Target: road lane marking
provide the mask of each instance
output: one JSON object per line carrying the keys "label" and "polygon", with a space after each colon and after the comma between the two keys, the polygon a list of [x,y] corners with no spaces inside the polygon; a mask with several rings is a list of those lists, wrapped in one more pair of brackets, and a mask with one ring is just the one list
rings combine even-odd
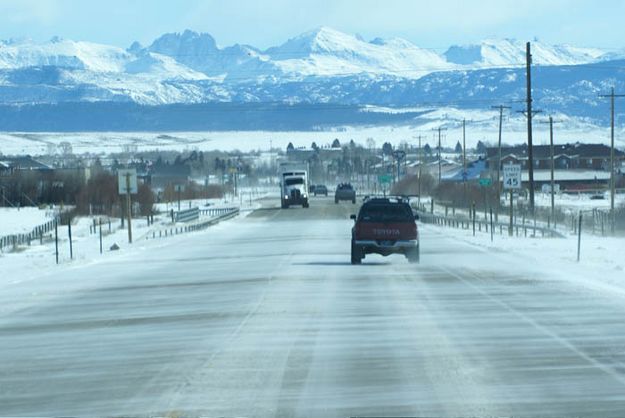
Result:
{"label": "road lane marking", "polygon": [[[525,322],[531,325],[537,330],[550,337],[590,364],[607,374],[625,386],[625,377],[609,367],[589,356],[567,340],[543,325],[539,323],[532,318],[519,311],[508,304],[495,297],[466,280],[465,278],[445,267],[441,267],[441,270],[454,277],[473,289],[491,301],[502,307]],[[468,274],[479,280],[481,278],[469,272]]]}

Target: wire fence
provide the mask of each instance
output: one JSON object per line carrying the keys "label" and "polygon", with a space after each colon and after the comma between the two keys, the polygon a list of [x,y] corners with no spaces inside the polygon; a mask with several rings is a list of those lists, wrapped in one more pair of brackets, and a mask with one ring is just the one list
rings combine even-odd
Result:
{"label": "wire fence", "polygon": [[492,212],[489,219],[480,219],[474,214],[468,218],[463,216],[447,216],[419,211],[420,220],[424,223],[453,228],[469,230],[473,229],[473,233],[480,232],[503,235],[521,237],[564,238],[563,234],[555,229],[539,225],[513,223],[497,222],[493,219]]}
{"label": "wire fence", "polygon": [[68,210],[55,215],[54,219],[37,226],[27,233],[13,234],[0,237],[0,251],[4,252],[8,250],[11,251],[17,248],[17,247],[26,245],[30,246],[33,242],[38,240],[41,244],[46,236],[54,231],[55,226],[64,225],[72,221],[76,214],[75,210]]}

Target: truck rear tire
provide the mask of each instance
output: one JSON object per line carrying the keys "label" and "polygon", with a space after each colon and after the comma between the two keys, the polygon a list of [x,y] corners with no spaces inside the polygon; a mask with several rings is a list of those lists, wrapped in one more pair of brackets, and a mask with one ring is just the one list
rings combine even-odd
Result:
{"label": "truck rear tire", "polygon": [[338,204],[339,202],[339,200],[335,198],[335,204]]}
{"label": "truck rear tire", "polygon": [[354,265],[361,264],[362,260],[363,258],[364,260],[364,255],[362,249],[359,247],[352,241],[351,248],[351,264]]}
{"label": "truck rear tire", "polygon": [[356,198],[352,199],[352,203],[355,204],[356,203],[356,199],[354,199]]}
{"label": "truck rear tire", "polygon": [[420,261],[420,255],[419,246],[416,247],[406,252],[406,257],[410,263],[419,263]]}
{"label": "truck rear tire", "polygon": [[306,200],[306,202],[304,202],[302,206],[304,207],[302,208],[309,208],[309,204]]}
{"label": "truck rear tire", "polygon": [[281,204],[281,208],[283,209],[287,209],[289,208],[289,204],[288,203],[282,202]]}

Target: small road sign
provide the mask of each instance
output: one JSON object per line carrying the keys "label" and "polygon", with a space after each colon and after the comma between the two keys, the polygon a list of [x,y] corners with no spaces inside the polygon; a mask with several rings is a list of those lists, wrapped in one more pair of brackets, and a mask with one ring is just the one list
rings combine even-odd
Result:
{"label": "small road sign", "polygon": [[507,165],[503,165],[503,187],[510,190],[515,189],[521,189],[522,182],[521,177],[521,166],[518,164],[511,164]]}
{"label": "small road sign", "polygon": [[392,182],[392,178],[394,178],[390,175],[379,175],[378,177],[378,181],[382,184],[388,184]]}
{"label": "small road sign", "polygon": [[183,184],[178,184],[174,185],[174,191],[177,192],[184,192],[185,190],[185,185]]}
{"label": "small road sign", "polygon": [[492,184],[492,180],[489,178],[482,178],[478,180],[480,181],[479,182],[480,186],[485,186],[483,187],[491,186]]}
{"label": "small road sign", "polygon": [[137,178],[136,169],[118,169],[118,190],[119,194],[126,194],[128,193],[133,194],[137,194]]}
{"label": "small road sign", "polygon": [[401,160],[405,158],[406,154],[406,152],[402,150],[395,150],[394,152],[393,150],[393,155],[396,160]]}

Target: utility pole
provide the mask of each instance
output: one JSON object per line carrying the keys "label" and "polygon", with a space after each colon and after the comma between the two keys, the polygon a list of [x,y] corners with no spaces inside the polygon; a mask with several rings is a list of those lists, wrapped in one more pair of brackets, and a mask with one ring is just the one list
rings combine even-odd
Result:
{"label": "utility pole", "polygon": [[446,128],[439,127],[438,129],[437,127],[438,133],[438,181],[440,184],[442,179],[441,164],[441,131],[446,130]]}
{"label": "utility pole", "polygon": [[421,180],[423,159],[422,154],[421,139],[421,135],[418,136],[419,157],[419,162],[418,183],[418,205],[420,209],[421,188]]}
{"label": "utility pole", "polygon": [[554,121],[551,115],[548,122],[541,122],[544,123],[549,123],[550,135],[550,158],[551,162],[550,167],[551,174],[550,175],[551,202],[551,221],[555,224],[555,196],[554,198],[555,190],[555,186],[554,171],[555,169],[554,152],[553,127]]}
{"label": "utility pole", "polygon": [[500,173],[501,169],[502,149],[502,135],[503,113],[504,109],[512,109],[508,106],[501,105],[499,106],[493,106],[492,109],[499,109],[499,119],[498,142],[498,147],[497,170],[497,176],[496,180],[497,184],[497,203],[496,220],[498,220],[498,215],[500,210],[501,202],[501,194]]}
{"label": "utility pole", "polygon": [[465,188],[466,186],[466,128],[465,130],[466,125],[466,121],[467,120],[463,119],[463,125],[462,123],[463,131],[463,180],[465,184]]}
{"label": "utility pole", "polygon": [[127,206],[128,236],[129,244],[133,243],[132,242],[132,228],[131,224],[132,212],[131,194],[130,181],[131,173],[126,173],[125,178],[126,176],[126,194]]}
{"label": "utility pole", "polygon": [[528,164],[529,182],[530,204],[530,209],[533,214],[534,212],[535,205],[534,194],[534,181],[533,162],[534,164],[533,155],[532,130],[532,120],[533,116],[532,111],[532,98],[531,75],[531,65],[532,59],[530,42],[527,42],[526,47],[526,70],[527,92],[527,125],[528,147]]}
{"label": "utility pole", "polygon": [[550,181],[551,203],[551,222],[554,223],[555,221],[555,210],[554,187],[554,153],[553,130],[553,120],[552,116],[549,117],[550,133],[550,158],[551,162],[550,167]]}
{"label": "utility pole", "polygon": [[466,160],[466,119],[463,118],[462,128],[463,130],[463,199],[468,208],[467,195],[467,183]]}
{"label": "utility pole", "polygon": [[609,95],[601,95],[600,97],[606,98],[609,97],[611,105],[611,140],[610,163],[610,194],[611,200],[610,204],[611,212],[611,231],[614,235],[615,229],[615,181],[614,158],[614,140],[615,120],[614,116],[615,112],[615,97],[625,97],[625,95],[621,94],[615,94],[613,87]]}

